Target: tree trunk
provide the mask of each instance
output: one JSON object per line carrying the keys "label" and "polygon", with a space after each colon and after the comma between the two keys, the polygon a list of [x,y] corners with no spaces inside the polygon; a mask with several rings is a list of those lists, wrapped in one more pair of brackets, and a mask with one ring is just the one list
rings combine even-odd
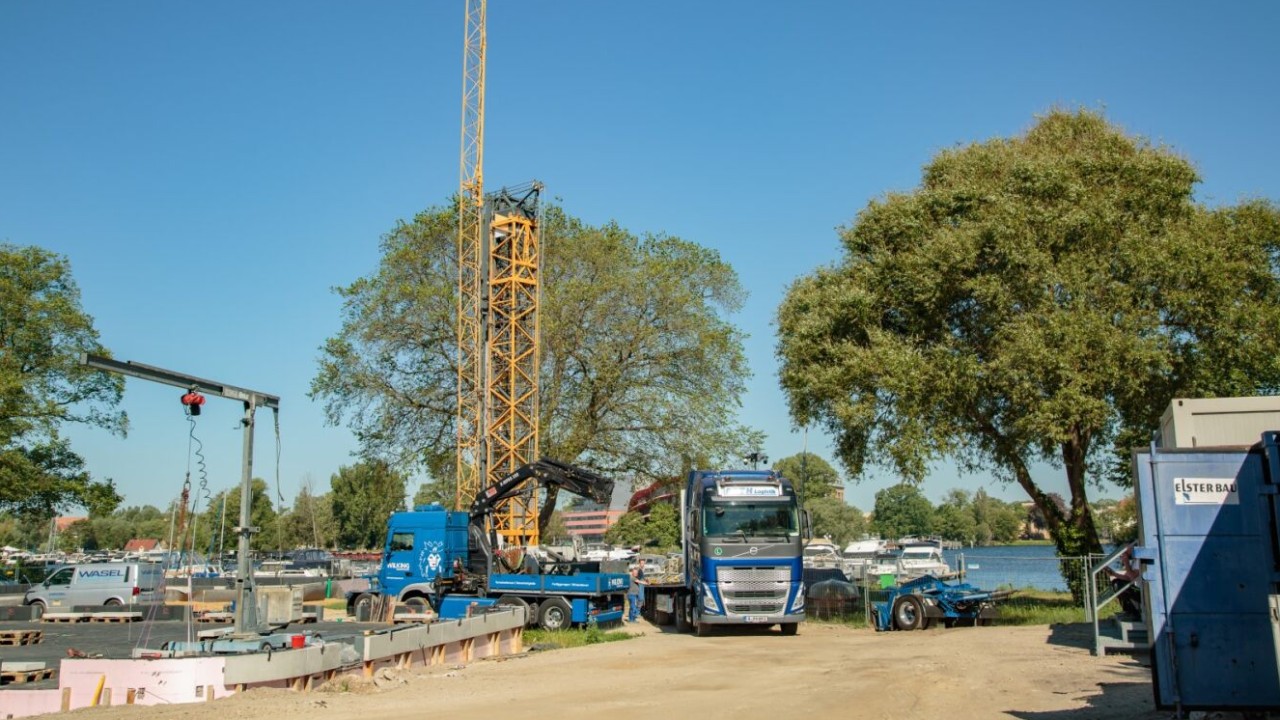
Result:
{"label": "tree trunk", "polygon": [[1084,582],[1087,575],[1086,563],[1074,559],[1102,552],[1102,548],[1089,504],[1085,479],[1087,454],[1090,435],[1087,430],[1074,432],[1070,440],[1062,444],[1062,455],[1071,495],[1069,513],[1065,514],[1053,499],[1036,484],[1020,454],[1012,451],[1004,437],[989,424],[985,427],[997,450],[997,461],[1012,471],[1016,480],[1041,512],[1060,557],[1073,559],[1062,561],[1060,569],[1074,599],[1082,603],[1084,596]]}

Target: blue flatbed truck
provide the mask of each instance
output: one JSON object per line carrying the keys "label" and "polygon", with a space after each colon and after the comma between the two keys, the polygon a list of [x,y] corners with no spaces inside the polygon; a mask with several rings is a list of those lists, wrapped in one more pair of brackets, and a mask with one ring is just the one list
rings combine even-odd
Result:
{"label": "blue flatbed truck", "polygon": [[795,635],[806,616],[802,558],[803,541],[809,533],[806,515],[800,510],[791,481],[772,471],[736,470],[697,470],[690,472],[680,495],[682,560],[678,575],[644,580],[644,616],[658,624],[674,623],[678,631],[691,631],[702,637],[715,627],[730,625],[779,626],[782,635]]}
{"label": "blue flatbed truck", "polygon": [[598,572],[599,563],[540,563],[526,552],[521,563],[511,563],[505,552],[495,552],[496,539],[490,516],[500,502],[524,490],[530,481],[607,503],[612,493],[613,481],[581,468],[544,458],[520,467],[479,494],[469,511],[448,511],[438,505],[420,506],[411,511],[393,513],[388,521],[382,561],[368,592],[348,594],[348,613],[358,618],[368,617],[381,596],[395,598],[400,605],[425,612],[429,605],[442,619],[463,617],[492,606],[519,606],[527,608],[529,621],[547,629],[559,629],[578,624],[611,622],[622,618],[629,575]]}

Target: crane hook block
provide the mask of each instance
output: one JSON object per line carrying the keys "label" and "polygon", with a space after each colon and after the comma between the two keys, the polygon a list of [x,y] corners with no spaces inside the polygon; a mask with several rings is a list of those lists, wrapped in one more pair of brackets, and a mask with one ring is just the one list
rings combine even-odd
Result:
{"label": "crane hook block", "polygon": [[197,392],[193,390],[185,394],[181,398],[181,402],[187,409],[190,415],[199,415],[201,408],[205,401],[205,397]]}

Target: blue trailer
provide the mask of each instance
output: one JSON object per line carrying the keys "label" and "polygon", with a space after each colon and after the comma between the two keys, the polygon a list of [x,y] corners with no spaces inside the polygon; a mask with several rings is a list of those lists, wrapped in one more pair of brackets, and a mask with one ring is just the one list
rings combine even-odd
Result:
{"label": "blue trailer", "polygon": [[1139,508],[1139,543],[1133,552],[1142,570],[1143,612],[1151,647],[1153,686],[1156,704],[1160,709],[1258,711],[1280,710],[1280,665],[1276,662],[1280,631],[1280,554],[1276,504],[1280,485],[1280,434],[1267,431],[1253,447],[1162,449],[1154,447],[1133,453],[1134,484]]}
{"label": "blue trailer", "polygon": [[955,625],[988,625],[999,615],[995,602],[1008,596],[1013,591],[985,591],[965,583],[949,583],[932,576],[924,576],[888,589],[884,601],[872,603],[873,620],[877,631],[926,629],[935,623],[941,623],[948,627]]}

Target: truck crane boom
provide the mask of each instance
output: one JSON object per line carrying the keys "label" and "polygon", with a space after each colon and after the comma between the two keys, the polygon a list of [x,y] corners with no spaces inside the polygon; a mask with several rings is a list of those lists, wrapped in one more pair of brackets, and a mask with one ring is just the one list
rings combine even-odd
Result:
{"label": "truck crane boom", "polygon": [[584,468],[543,457],[536,461],[524,464],[478,494],[470,510],[470,525],[469,534],[474,552],[470,565],[473,573],[492,574],[495,559],[506,571],[518,571],[502,555],[492,551],[498,542],[498,533],[492,518],[494,511],[508,499],[524,492],[531,480],[550,492],[563,490],[607,506],[612,496],[614,481]]}
{"label": "truck crane boom", "polygon": [[483,518],[493,512],[494,508],[503,501],[518,494],[528,480],[535,480],[545,488],[565,491],[607,506],[612,496],[614,481],[586,469],[544,457],[534,462],[523,465],[502,478],[479,494],[473,503],[470,511],[473,521]]}

